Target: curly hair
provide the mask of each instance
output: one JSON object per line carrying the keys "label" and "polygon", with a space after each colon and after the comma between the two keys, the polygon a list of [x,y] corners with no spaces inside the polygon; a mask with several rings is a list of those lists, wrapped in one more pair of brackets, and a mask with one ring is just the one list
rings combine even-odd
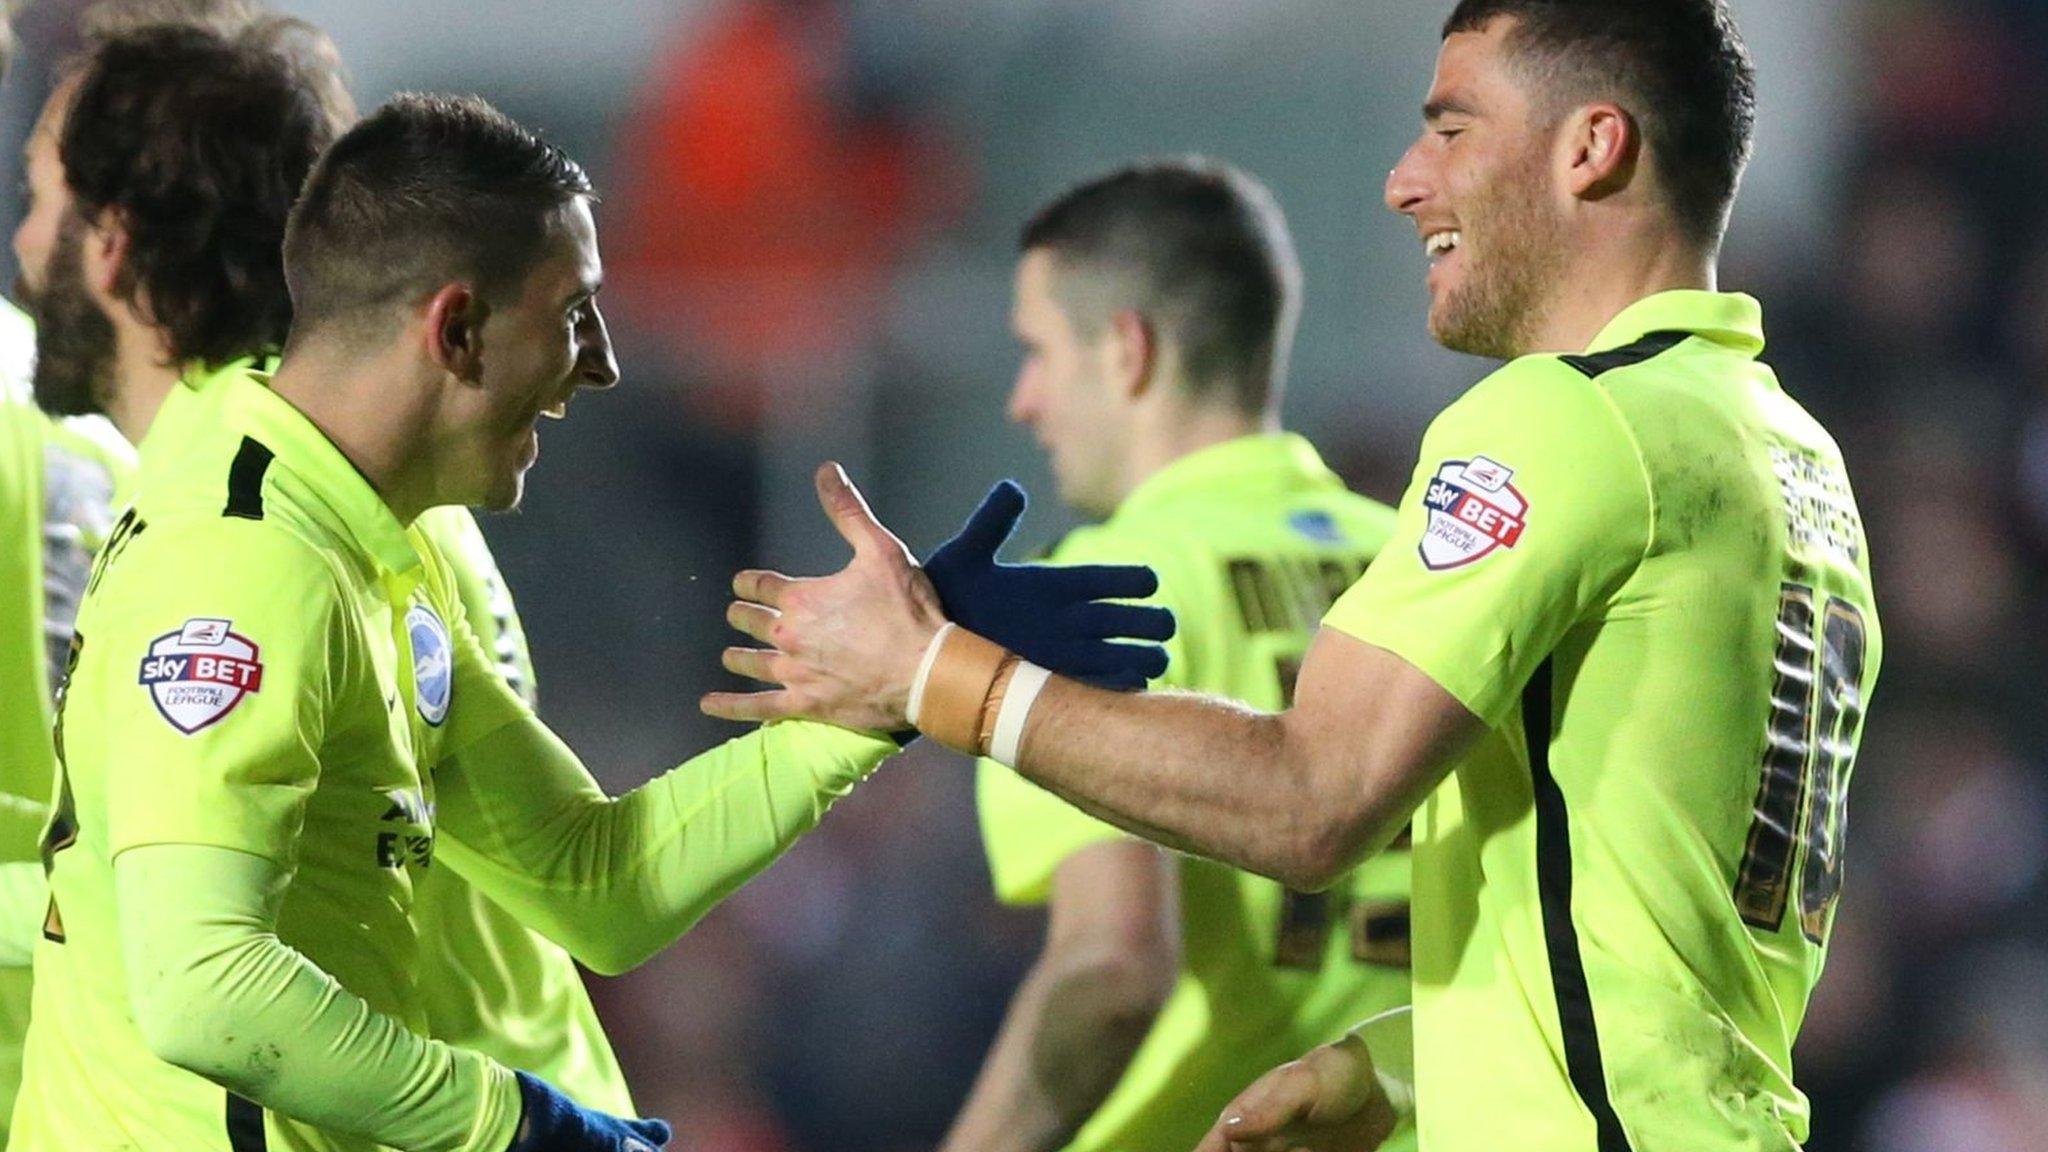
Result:
{"label": "curly hair", "polygon": [[216,364],[282,345],[292,320],[281,255],[286,219],[306,175],[352,114],[337,68],[327,67],[304,48],[326,40],[304,22],[258,16],[229,33],[203,21],[101,26],[65,80],[72,85],[58,150],[75,211],[92,221],[112,212],[130,239],[119,291],[165,333],[172,360]]}

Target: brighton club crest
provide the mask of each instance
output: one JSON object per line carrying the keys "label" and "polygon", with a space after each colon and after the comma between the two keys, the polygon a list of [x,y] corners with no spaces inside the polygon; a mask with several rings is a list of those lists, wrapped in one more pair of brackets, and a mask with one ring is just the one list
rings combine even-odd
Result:
{"label": "brighton club crest", "polygon": [[422,719],[431,726],[439,726],[446,718],[452,693],[453,671],[451,642],[445,626],[433,609],[423,604],[415,604],[407,614],[406,627],[413,654],[415,698],[417,709]]}
{"label": "brighton club crest", "polygon": [[1438,572],[1470,565],[1501,549],[1514,549],[1527,522],[1528,503],[1511,483],[1515,470],[1483,456],[1466,461],[1443,462],[1423,497],[1428,521],[1418,549],[1427,568]]}
{"label": "brighton club crest", "polygon": [[156,706],[165,719],[182,734],[191,735],[223,719],[248,695],[260,691],[263,669],[257,644],[232,630],[231,620],[195,617],[178,629],[152,641],[139,667],[139,683],[148,689]]}

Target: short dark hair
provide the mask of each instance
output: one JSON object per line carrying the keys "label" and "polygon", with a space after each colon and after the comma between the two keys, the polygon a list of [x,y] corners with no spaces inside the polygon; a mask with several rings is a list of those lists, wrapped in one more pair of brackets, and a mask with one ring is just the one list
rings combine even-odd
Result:
{"label": "short dark hair", "polygon": [[596,199],[591,179],[576,161],[477,97],[403,93],[386,104],[340,138],[314,168],[289,222],[283,260],[302,330],[410,300],[450,282],[467,281],[485,298],[501,298],[521,284],[539,258],[559,211],[578,198]]}
{"label": "short dark hair", "polygon": [[267,46],[261,36],[229,37],[195,26],[153,25],[115,33],[94,43],[66,75],[78,85],[69,98],[58,148],[75,211],[88,220],[116,212],[130,239],[129,254],[119,291],[136,299],[165,334],[172,359],[217,364],[282,344],[292,318],[279,254],[287,214],[305,175],[340,128],[339,116],[300,62]]}
{"label": "short dark hair", "polygon": [[1444,27],[1444,36],[1480,30],[1499,17],[1517,21],[1508,42],[1511,51],[1527,55],[1563,99],[1617,98],[1637,117],[1681,224],[1696,241],[1716,245],[1724,233],[1742,173],[1751,154],[1756,113],[1755,67],[1725,0],[1462,0]]}
{"label": "short dark hair", "polygon": [[1248,173],[1208,158],[1188,157],[1131,164],[1073,187],[1036,213],[1021,230],[1020,251],[1049,253],[1062,274],[1055,287],[1072,320],[1084,333],[1097,333],[1115,309],[1132,307],[1144,315],[1179,349],[1190,394],[1200,399],[1222,398],[1248,414],[1263,411],[1277,401],[1300,309],[1301,271],[1284,215],[1271,192]]}

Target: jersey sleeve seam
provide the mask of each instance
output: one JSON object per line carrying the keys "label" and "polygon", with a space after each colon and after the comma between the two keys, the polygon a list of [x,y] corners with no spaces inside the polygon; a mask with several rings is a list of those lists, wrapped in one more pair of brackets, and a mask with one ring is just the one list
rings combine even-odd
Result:
{"label": "jersey sleeve seam", "polygon": [[1640,567],[1654,548],[1660,517],[1660,510],[1641,444],[1632,427],[1609,391],[1595,380],[1583,380],[1584,385],[1594,392],[1603,408],[1610,415],[1627,443],[1643,488],[1646,509],[1648,516],[1641,552],[1631,566],[1631,572]]}

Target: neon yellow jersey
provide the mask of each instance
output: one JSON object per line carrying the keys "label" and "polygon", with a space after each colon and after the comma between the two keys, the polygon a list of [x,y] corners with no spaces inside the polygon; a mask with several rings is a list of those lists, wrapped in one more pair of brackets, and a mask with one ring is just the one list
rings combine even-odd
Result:
{"label": "neon yellow jersey", "polygon": [[[523,925],[447,867],[426,872],[415,893],[415,918],[421,935],[418,992],[430,1035],[545,1078],[585,1105],[620,1115],[634,1115],[625,1080],[574,962],[564,949]],[[415,526],[433,544],[450,569],[470,627],[509,685],[531,704],[535,697],[535,674],[518,613],[485,538],[468,509],[449,507],[427,511]],[[170,392],[143,442],[142,453],[154,471],[206,438],[205,431],[220,420],[219,405],[232,379],[271,368],[275,360],[249,358],[214,371],[190,373]]]}
{"label": "neon yellow jersey", "polygon": [[[1209,861],[1180,860],[1184,972],[1122,1080],[1069,1147],[1076,1151],[1192,1148],[1228,1100],[1271,1067],[1338,1036],[1365,1018],[1408,1002],[1407,937],[1408,860],[1394,851],[1369,862],[1327,894],[1309,896]],[[1145,563],[1156,569],[1162,585],[1156,601],[1174,609],[1180,628],[1169,646],[1168,686],[1220,693],[1266,709],[1281,709],[1321,611],[1370,563],[1393,526],[1393,510],[1347,491],[1306,440],[1290,434],[1241,438],[1186,456],[1145,481],[1103,525],[1073,532],[1054,553],[1054,561]],[[1056,867],[1078,850],[1123,836],[997,764],[985,760],[977,770],[980,820],[997,894],[1010,903],[1043,903]],[[1413,1132],[1403,1132],[1387,1147],[1412,1148]]]}
{"label": "neon yellow jersey", "polygon": [[[422,960],[417,991],[425,1010],[428,1034],[458,1047],[481,1051],[506,1065],[540,1075],[585,1105],[616,1115],[636,1116],[625,1079],[572,958],[563,948],[521,924],[448,867],[428,871],[414,893]],[[535,680],[524,632],[508,590],[480,529],[467,509],[450,507],[430,510],[415,525],[448,562],[468,621],[503,678],[532,703]]]}
{"label": "neon yellow jersey", "polygon": [[[0,682],[9,688],[0,694],[0,862],[34,860],[51,795],[55,764],[50,741],[51,695],[83,592],[92,556],[102,542],[132,474],[132,455],[104,419],[52,420],[35,407],[29,385],[35,338],[32,323],[10,304],[0,301]],[[0,970],[0,1144],[4,1144],[20,1069],[31,999],[27,970]]]}
{"label": "neon yellow jersey", "polygon": [[27,377],[34,357],[34,328],[25,315],[0,300],[0,683],[11,687],[0,695],[0,795],[31,802],[25,806],[0,804],[0,862],[36,859],[44,806],[49,802],[55,769],[49,739],[51,690],[60,671],[93,554],[104,540],[133,476],[133,453],[102,418],[50,419],[34,405]]}
{"label": "neon yellow jersey", "polygon": [[[181,843],[233,849],[272,860],[296,874],[279,914],[278,935],[374,1009],[423,1032],[426,1020],[414,987],[420,959],[409,908],[434,846],[432,766],[441,755],[522,716],[517,698],[481,691],[450,709],[463,648],[449,632],[461,611],[452,579],[420,536],[401,527],[374,491],[302,416],[248,375],[225,382],[214,428],[193,437],[176,470],[145,458],[140,494],[99,556],[80,619],[57,742],[65,786],[48,845],[52,910],[34,963],[35,1001],[14,1141],[29,1147],[135,1146],[225,1150],[234,1111],[221,1088],[153,1057],[129,1015],[110,865],[125,849]],[[367,1148],[256,1112],[275,1148]]]}
{"label": "neon yellow jersey", "polygon": [[1416,1079],[1423,1146],[1437,1152],[1658,1149],[1792,1149],[1808,1135],[1809,1106],[1792,1081],[1792,1047],[1822,963],[1843,869],[1847,785],[1882,650],[1863,529],[1837,446],[1757,359],[1764,346],[1760,306],[1746,296],[1681,291],[1650,297],[1619,315],[1585,355],[1528,357],[1509,364],[1443,413],[1429,432],[1389,550],[1328,616],[1328,625],[1400,655],[1458,698],[1490,729],[1414,819]]}

